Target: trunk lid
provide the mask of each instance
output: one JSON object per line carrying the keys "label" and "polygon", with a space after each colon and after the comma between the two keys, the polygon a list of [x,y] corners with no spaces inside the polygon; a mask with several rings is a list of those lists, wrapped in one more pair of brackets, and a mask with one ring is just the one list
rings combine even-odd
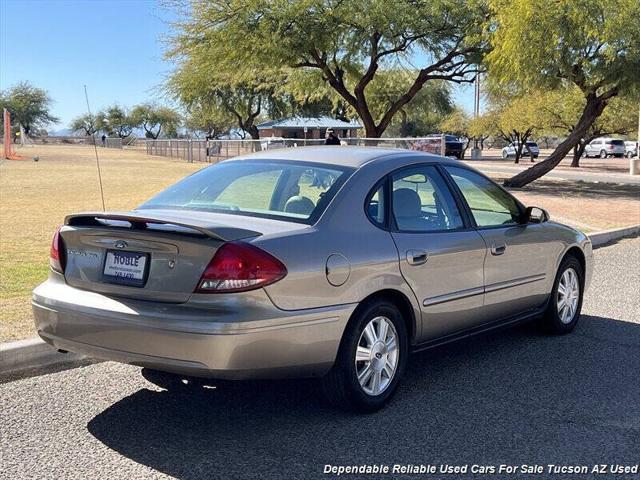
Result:
{"label": "trunk lid", "polygon": [[205,268],[219,247],[226,242],[250,238],[292,228],[301,228],[298,224],[215,213],[172,210],[139,210],[130,212],[88,212],[68,216],[60,233],[64,245],[65,263],[64,273],[66,282],[71,286],[104,294],[147,300],[175,303],[186,302],[192,294]]}

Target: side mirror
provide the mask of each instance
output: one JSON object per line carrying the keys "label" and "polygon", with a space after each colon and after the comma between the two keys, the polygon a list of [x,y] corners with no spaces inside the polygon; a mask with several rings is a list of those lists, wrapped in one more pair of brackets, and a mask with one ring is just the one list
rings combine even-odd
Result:
{"label": "side mirror", "polygon": [[539,207],[531,206],[527,207],[523,216],[524,223],[542,223],[547,222],[550,218],[549,213],[544,209]]}

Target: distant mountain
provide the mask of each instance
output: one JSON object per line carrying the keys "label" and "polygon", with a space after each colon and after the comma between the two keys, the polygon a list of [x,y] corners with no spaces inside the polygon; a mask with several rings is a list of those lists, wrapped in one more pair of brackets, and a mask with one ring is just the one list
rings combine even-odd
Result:
{"label": "distant mountain", "polygon": [[48,136],[58,137],[73,136],[82,136],[77,132],[75,132],[67,128],[51,131],[48,132]]}

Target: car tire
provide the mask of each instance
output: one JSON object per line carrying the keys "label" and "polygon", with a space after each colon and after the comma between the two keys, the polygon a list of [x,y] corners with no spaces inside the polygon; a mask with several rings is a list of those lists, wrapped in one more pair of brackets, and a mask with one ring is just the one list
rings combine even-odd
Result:
{"label": "car tire", "polygon": [[507,159],[508,157],[509,156],[507,151],[503,150],[502,153],[502,157],[503,159]]}
{"label": "car tire", "polygon": [[548,305],[541,322],[544,330],[551,334],[566,334],[571,332],[578,323],[582,307],[584,288],[584,271],[582,265],[575,256],[568,256],[562,262],[557,273]]}
{"label": "car tire", "polygon": [[148,368],[142,368],[141,375],[149,382],[159,387],[168,391],[187,391],[190,389],[194,388],[195,384],[194,380],[191,380],[182,376]]}
{"label": "car tire", "polygon": [[600,158],[605,159],[607,158],[607,154],[605,150],[601,150],[599,156]]}
{"label": "car tire", "polygon": [[[409,349],[406,325],[398,308],[388,301],[381,300],[362,305],[351,319],[344,334],[335,363],[329,373],[321,380],[323,392],[329,403],[342,409],[359,412],[374,412],[382,408],[389,402],[396,390],[406,367]],[[367,360],[357,360],[356,355]],[[393,342],[395,349],[388,348]],[[384,342],[380,337],[384,335]]]}

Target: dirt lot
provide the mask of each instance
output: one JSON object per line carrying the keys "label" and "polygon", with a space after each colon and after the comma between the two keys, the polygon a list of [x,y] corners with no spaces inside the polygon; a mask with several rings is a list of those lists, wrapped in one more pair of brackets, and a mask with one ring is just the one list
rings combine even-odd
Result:
{"label": "dirt lot", "polygon": [[[93,146],[69,146],[47,145],[26,149],[22,152],[27,158],[21,161],[5,161],[0,164],[0,341],[23,338],[34,335],[30,307],[30,291],[46,277],[48,269],[48,252],[52,234],[68,213],[101,208]],[[525,203],[548,209],[554,219],[573,225],[586,231],[593,231],[640,223],[640,189],[636,186],[618,186],[614,185],[542,180],[529,187],[512,192]],[[160,157],[151,157],[141,152],[125,150],[99,149],[107,210],[131,209],[168,185],[205,165],[201,163],[192,163]],[[35,154],[40,157],[37,163],[31,159]]]}

